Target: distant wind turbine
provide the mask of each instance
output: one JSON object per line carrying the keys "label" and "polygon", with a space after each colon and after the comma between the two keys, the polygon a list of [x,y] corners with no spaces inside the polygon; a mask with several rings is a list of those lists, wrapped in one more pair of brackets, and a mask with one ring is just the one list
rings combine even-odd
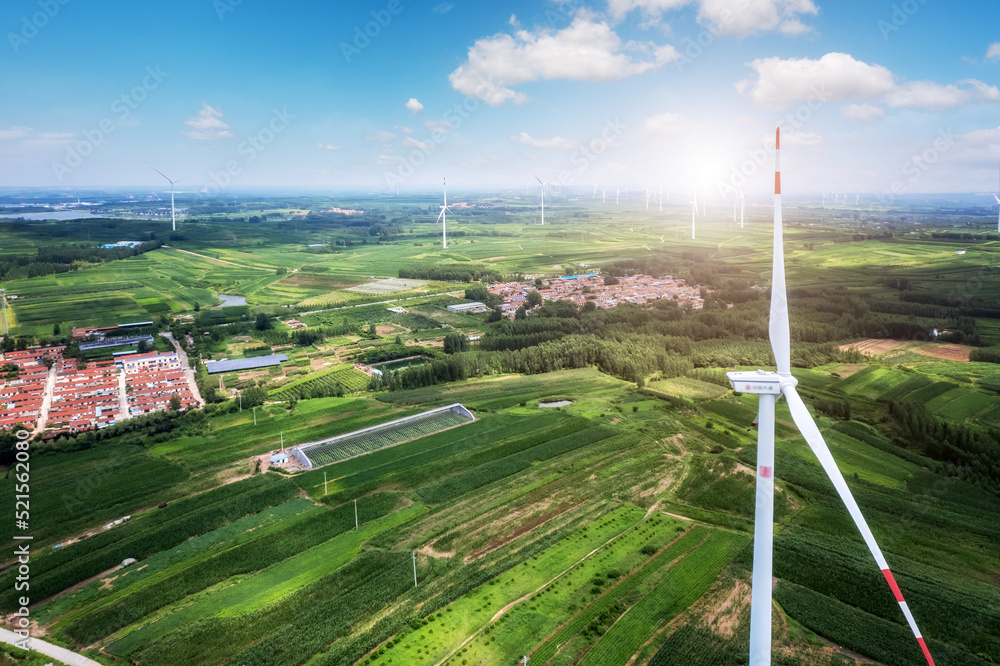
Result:
{"label": "distant wind turbine", "polygon": [[742,191],[741,186],[739,189],[740,213],[740,227],[744,229],[745,207],[745,196]]}
{"label": "distant wind turbine", "polygon": [[167,180],[171,185],[171,208],[172,230],[176,232],[176,223],[174,203],[174,184],[183,179],[172,180],[164,174],[158,170],[152,167],[149,167],[155,171]]}
{"label": "distant wind turbine", "polygon": [[663,198],[663,190],[662,185],[659,189],[659,212],[662,212]]}
{"label": "distant wind turbine", "polygon": [[933,659],[880,548],[816,423],[796,389],[797,381],[790,372],[790,328],[784,264],[780,172],[780,129],[776,133],[772,281],[769,323],[769,337],[778,372],[752,371],[727,372],[733,390],[759,395],[756,490],[750,623],[750,666],[767,666],[771,663],[773,520],[775,453],[775,406],[778,399],[784,396],[793,421],[821,465],[848,511],[893,593],[929,665],[933,666]]}
{"label": "distant wind turbine", "polygon": [[[998,212],[998,233],[1000,233],[1000,212]],[[997,194],[994,194],[994,197],[998,204],[999,206],[1000,204],[1000,196],[999,198]]]}
{"label": "distant wind turbine", "polygon": [[620,203],[620,186],[616,186],[616,205]]}
{"label": "distant wind turbine", "polygon": [[544,225],[545,220],[544,215],[544,202],[545,186],[551,179],[551,177],[543,182],[542,180],[535,176],[541,187],[541,225]]}
{"label": "distant wind turbine", "polygon": [[693,194],[692,207],[692,240],[694,240],[696,235],[695,226],[695,220],[698,213],[697,192],[695,187]]}
{"label": "distant wind turbine", "polygon": [[444,204],[440,208],[439,216],[437,221],[442,223],[442,248],[447,249],[446,226],[446,212],[450,212],[450,209],[447,204],[447,197],[446,178],[443,178],[444,192]]}
{"label": "distant wind turbine", "polygon": [[602,187],[602,203],[606,203],[606,188],[604,187]]}

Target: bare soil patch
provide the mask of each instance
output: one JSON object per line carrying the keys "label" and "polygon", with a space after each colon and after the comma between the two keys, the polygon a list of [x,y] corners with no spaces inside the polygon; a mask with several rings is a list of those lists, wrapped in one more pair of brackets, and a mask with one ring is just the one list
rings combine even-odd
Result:
{"label": "bare soil patch", "polygon": [[898,340],[874,339],[865,339],[855,342],[846,344],[839,347],[842,351],[846,351],[851,348],[857,348],[862,354],[873,356],[888,352],[902,345],[906,341]]}
{"label": "bare soil patch", "polygon": [[844,365],[840,366],[836,369],[836,373],[842,378],[849,377],[855,373],[868,367],[864,365]]}
{"label": "bare soil patch", "polygon": [[930,343],[913,351],[924,355],[947,360],[963,362],[969,362],[970,358],[970,353],[973,348],[968,346],[955,344],[942,344]]}

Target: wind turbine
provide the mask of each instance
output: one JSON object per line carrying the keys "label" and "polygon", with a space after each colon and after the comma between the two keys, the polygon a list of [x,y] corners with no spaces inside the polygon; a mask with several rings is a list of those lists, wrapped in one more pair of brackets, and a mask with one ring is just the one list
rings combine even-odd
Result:
{"label": "wind turbine", "polygon": [[176,232],[176,223],[174,203],[174,184],[183,179],[172,180],[164,174],[155,168],[149,167],[155,171],[167,180],[171,185],[171,208],[172,230]]}
{"label": "wind turbine", "polygon": [[698,213],[697,196],[697,191],[695,187],[693,194],[692,207],[692,240],[695,240],[695,219]]}
{"label": "wind turbine", "polygon": [[663,196],[663,190],[662,185],[659,189],[659,212],[663,213],[662,212]]}
{"label": "wind turbine", "polygon": [[620,202],[620,186],[616,186],[616,204],[617,206]]}
{"label": "wind turbine", "polygon": [[446,228],[446,212],[450,212],[450,209],[447,204],[447,199],[446,178],[443,178],[444,192],[444,204],[440,208],[440,212],[437,221],[442,223],[442,248],[447,249]]}
{"label": "wind turbine", "polygon": [[[1000,212],[998,212],[998,233],[1000,233]],[[999,198],[997,194],[994,194],[994,197],[998,204],[999,206],[1000,204],[1000,196]]]}
{"label": "wind turbine", "polygon": [[741,186],[739,189],[740,213],[740,227],[744,229],[745,207],[745,196],[742,191]]}
{"label": "wind turbine", "polygon": [[551,177],[544,182],[536,176],[535,177],[541,186],[541,224],[544,225],[545,218],[544,217],[544,200],[545,186],[551,179]]}
{"label": "wind turbine", "polygon": [[769,328],[769,336],[778,372],[752,371],[738,371],[726,373],[734,390],[759,395],[756,499],[750,637],[750,666],[766,666],[770,664],[772,629],[771,625],[772,551],[774,472],[774,435],[776,402],[783,394],[787,402],[792,418],[840,496],[891,589],[916,638],[928,664],[933,666],[934,662],[883,555],[813,418],[796,390],[797,380],[790,374],[790,332],[784,268],[780,175],[780,128],[776,131],[773,268]]}
{"label": "wind turbine", "polygon": [[602,187],[602,203],[606,203],[606,188],[604,187]]}

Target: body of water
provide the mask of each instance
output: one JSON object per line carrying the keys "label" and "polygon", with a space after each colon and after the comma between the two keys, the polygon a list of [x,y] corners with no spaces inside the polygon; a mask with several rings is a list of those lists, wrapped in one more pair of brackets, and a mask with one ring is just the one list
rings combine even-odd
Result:
{"label": "body of water", "polygon": [[574,402],[571,400],[561,400],[559,401],[543,402],[539,402],[538,405],[541,408],[552,408],[568,406]]}
{"label": "body of water", "polygon": [[246,298],[242,296],[236,295],[218,294],[217,297],[222,300],[221,307],[242,306],[246,306],[247,304]]}

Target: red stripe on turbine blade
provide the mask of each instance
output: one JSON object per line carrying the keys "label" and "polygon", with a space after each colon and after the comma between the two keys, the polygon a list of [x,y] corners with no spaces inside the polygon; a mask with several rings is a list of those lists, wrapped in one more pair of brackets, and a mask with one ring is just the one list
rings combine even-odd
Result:
{"label": "red stripe on turbine blade", "polygon": [[904,599],[900,590],[895,580],[893,575],[889,569],[884,569],[882,572],[894,594],[897,602],[903,603]]}
{"label": "red stripe on turbine blade", "polygon": [[775,189],[774,194],[781,194],[781,189],[780,172],[775,172]]}
{"label": "red stripe on turbine blade", "polygon": [[923,638],[922,637],[917,639],[918,642],[929,665],[930,666],[935,666],[935,663]]}
{"label": "red stripe on turbine blade", "polygon": [[776,150],[780,150],[780,127],[776,127]]}
{"label": "red stripe on turbine blade", "polygon": [[765,478],[773,478],[773,468],[769,466],[761,466],[759,469],[759,473],[760,477]]}

